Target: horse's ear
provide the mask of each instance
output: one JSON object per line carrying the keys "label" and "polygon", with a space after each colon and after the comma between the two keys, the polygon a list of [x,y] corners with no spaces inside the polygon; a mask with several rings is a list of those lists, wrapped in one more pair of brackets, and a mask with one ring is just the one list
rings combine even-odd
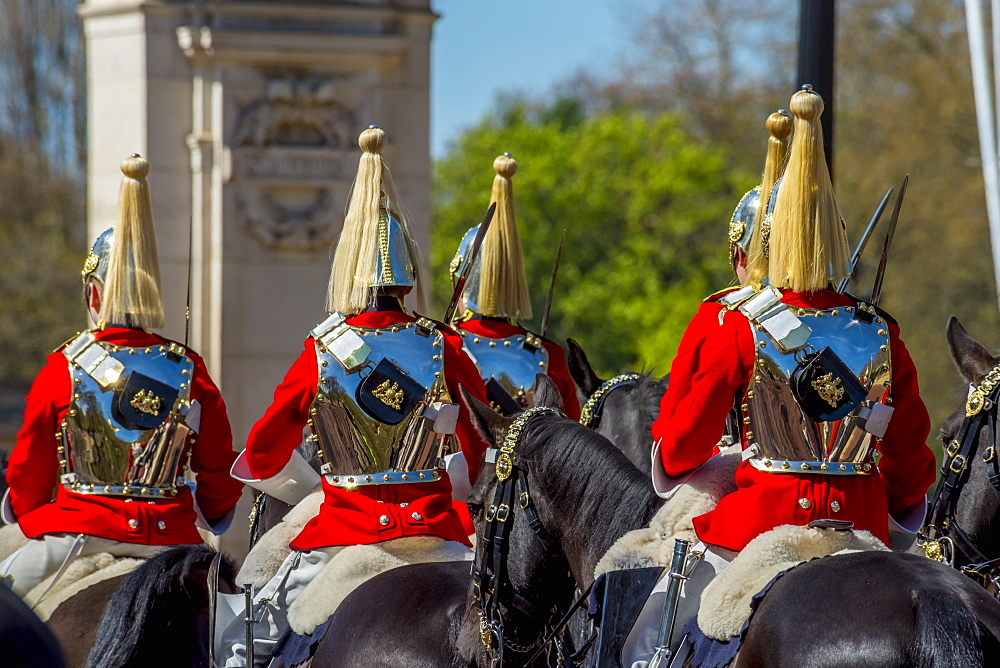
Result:
{"label": "horse's ear", "polygon": [[602,385],[603,381],[594,371],[588,360],[586,355],[581,346],[574,339],[567,339],[568,357],[567,362],[570,373],[577,385],[587,398],[591,395]]}
{"label": "horse's ear", "polygon": [[459,387],[462,401],[469,413],[474,428],[490,447],[496,447],[500,435],[504,434],[512,421],[512,419],[501,416],[490,407],[468,393],[464,387]]}
{"label": "horse's ear", "polygon": [[536,376],[533,405],[537,407],[541,407],[554,408],[560,412],[564,412],[564,403],[560,392],[552,379],[543,373],[538,373]]}
{"label": "horse's ear", "polygon": [[967,383],[974,384],[980,380],[996,365],[997,361],[987,350],[968,333],[955,316],[951,316],[948,321],[947,330],[947,337],[953,359],[960,374]]}

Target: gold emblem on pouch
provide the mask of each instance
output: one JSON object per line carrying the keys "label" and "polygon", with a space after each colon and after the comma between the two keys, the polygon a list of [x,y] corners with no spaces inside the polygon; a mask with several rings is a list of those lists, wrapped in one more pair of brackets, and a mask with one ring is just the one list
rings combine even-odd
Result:
{"label": "gold emblem on pouch", "polygon": [[160,412],[162,404],[162,400],[151,391],[147,390],[141,390],[135,394],[129,403],[132,407],[141,412],[151,415],[156,415]]}
{"label": "gold emblem on pouch", "polygon": [[391,407],[396,410],[400,410],[402,405],[404,394],[396,382],[387,379],[376,387],[372,394],[384,404]]}
{"label": "gold emblem on pouch", "polygon": [[833,374],[829,373],[819,377],[817,380],[812,382],[812,388],[816,390],[820,397],[832,407],[836,408],[844,393],[844,389],[841,385],[841,378],[834,379]]}

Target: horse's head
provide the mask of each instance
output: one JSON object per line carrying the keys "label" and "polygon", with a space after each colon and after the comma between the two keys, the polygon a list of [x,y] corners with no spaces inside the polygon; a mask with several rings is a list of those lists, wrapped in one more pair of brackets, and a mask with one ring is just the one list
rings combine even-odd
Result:
{"label": "horse's head", "polygon": [[[532,654],[545,626],[557,621],[556,611],[568,605],[576,585],[557,533],[553,529],[549,504],[533,469],[530,451],[544,446],[558,433],[563,405],[558,390],[547,376],[538,374],[534,409],[512,417],[503,417],[462,390],[463,398],[473,417],[473,423],[491,449],[468,498],[468,505],[477,529],[476,565],[480,573],[473,572],[474,587],[458,645],[463,658],[485,665],[485,645],[481,637],[480,622],[503,622],[504,654],[507,665],[522,665]],[[506,452],[512,442],[508,435],[512,427],[516,429],[523,428],[510,453]],[[509,457],[513,468],[505,468],[504,456]],[[550,408],[553,412],[540,412],[538,408]]]}
{"label": "horse's head", "polygon": [[[560,414],[562,399],[551,379],[540,374],[536,380],[535,408],[509,418],[498,415],[490,408],[465,394],[464,399],[483,438],[494,447],[469,496],[469,505],[477,525],[477,565],[486,564],[497,541],[492,539],[501,523],[507,527],[509,551],[506,561],[511,589],[537,609],[555,604],[568,606],[575,583],[582,589],[591,584],[597,562],[623,533],[644,526],[662,503],[653,491],[647,475],[639,472],[615,446],[599,434]],[[500,615],[507,621],[515,623],[510,616]]]}
{"label": "horse's head", "polygon": [[[658,415],[660,402],[668,384],[668,376],[658,379],[651,378],[651,374],[626,374],[607,381],[599,377],[593,369],[582,347],[572,339],[567,339],[568,367],[583,396],[581,404],[586,407],[589,403],[594,414],[592,428],[617,446],[641,472],[648,473],[650,468],[652,444],[651,432],[652,424]],[[628,382],[614,382],[625,376],[629,377]]]}
{"label": "horse's head", "polygon": [[[1000,506],[998,491],[989,483],[987,457],[998,457],[1000,445],[997,441],[997,412],[984,407],[988,422],[978,433],[975,453],[965,465],[969,467],[968,480],[962,489],[955,512],[956,523],[974,539],[980,551],[992,558],[1000,557],[1000,523],[995,522]],[[947,337],[953,359],[964,382],[963,399],[982,383],[989,373],[1000,364],[1000,359],[992,355],[970,335],[953,315],[947,324]],[[966,415],[966,402],[942,423],[940,435],[945,452],[945,465],[949,466],[954,455],[970,425],[971,418]]]}

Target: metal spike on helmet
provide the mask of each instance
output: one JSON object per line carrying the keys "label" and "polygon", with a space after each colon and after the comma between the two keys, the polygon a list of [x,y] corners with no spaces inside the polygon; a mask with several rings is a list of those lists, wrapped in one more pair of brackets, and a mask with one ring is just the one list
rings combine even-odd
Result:
{"label": "metal spike on helmet", "polygon": [[400,203],[391,174],[382,154],[387,144],[387,134],[373,124],[360,134],[359,143],[363,153],[360,159],[358,173],[350,193],[343,228],[337,244],[331,271],[327,302],[327,311],[351,314],[364,310],[380,288],[391,287],[417,288],[418,309],[425,309],[422,290],[420,250],[413,237],[405,211]]}
{"label": "metal spike on helmet", "polygon": [[[517,162],[508,152],[494,159],[493,166],[495,173],[490,200],[496,202],[496,213],[486,235],[465,289],[465,310],[473,314],[515,320],[532,318],[532,309],[524,271],[523,254],[514,209],[512,178],[517,170]],[[476,225],[465,234],[450,268],[453,282],[463,266],[478,229]]]}

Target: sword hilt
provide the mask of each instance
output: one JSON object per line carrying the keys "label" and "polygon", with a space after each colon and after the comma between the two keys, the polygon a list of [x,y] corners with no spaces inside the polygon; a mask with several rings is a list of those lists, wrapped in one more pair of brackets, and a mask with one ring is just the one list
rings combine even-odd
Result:
{"label": "sword hilt", "polygon": [[682,583],[689,578],[685,573],[685,566],[691,542],[675,538],[674,549],[670,569],[667,575],[669,579],[665,597],[656,649],[653,661],[649,664],[649,668],[665,667],[669,661],[671,654],[669,643],[673,634]]}
{"label": "sword hilt", "polygon": [[245,614],[244,621],[246,625],[246,650],[247,664],[248,668],[253,668],[254,664],[254,645],[253,626],[255,622],[253,608],[254,584],[244,584],[245,606]]}

